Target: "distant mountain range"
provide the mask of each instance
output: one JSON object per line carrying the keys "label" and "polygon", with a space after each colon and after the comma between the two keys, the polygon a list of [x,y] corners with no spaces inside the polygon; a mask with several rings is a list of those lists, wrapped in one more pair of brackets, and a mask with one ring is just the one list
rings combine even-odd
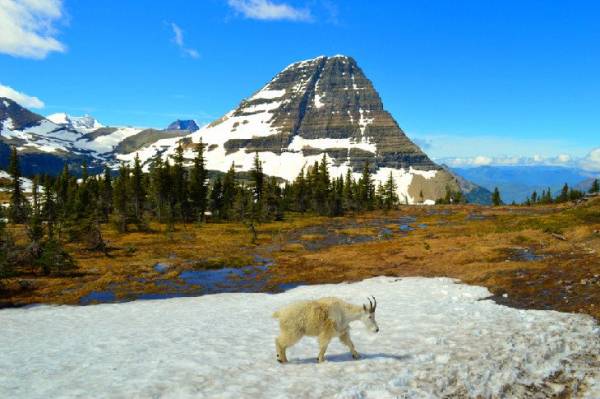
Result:
{"label": "distant mountain range", "polygon": [[574,188],[589,188],[595,174],[581,169],[556,166],[481,166],[466,168],[451,168],[453,172],[486,189],[492,191],[495,187],[499,187],[504,203],[514,202],[521,203],[534,191],[541,192],[549,187],[553,195],[560,191],[565,183]]}
{"label": "distant mountain range", "polygon": [[112,127],[103,125],[91,116],[76,117],[61,113],[45,117],[35,114],[9,99],[0,98],[0,167],[7,167],[9,147],[13,144],[20,151],[24,174],[44,173],[57,174],[66,161],[75,167],[86,160],[93,173],[108,165],[114,168],[122,161],[131,162],[137,154],[147,167],[156,156],[167,157],[173,154],[178,145],[183,145],[185,161],[191,164],[196,143],[202,140],[206,145],[207,169],[226,172],[233,163],[238,171],[250,171],[256,152],[260,156],[265,174],[293,181],[301,170],[328,156],[330,175],[336,177],[350,172],[356,180],[360,177],[364,164],[369,163],[376,184],[385,182],[391,174],[396,182],[398,195],[403,203],[431,203],[445,195],[447,190],[462,190],[471,202],[489,202],[489,191],[470,182],[434,162],[405,135],[391,115],[384,109],[380,96],[353,58],[344,56],[322,57],[295,63],[284,69],[262,88],[241,102],[239,106],[214,122],[201,128],[193,120],[177,120],[163,130],[131,127]]}

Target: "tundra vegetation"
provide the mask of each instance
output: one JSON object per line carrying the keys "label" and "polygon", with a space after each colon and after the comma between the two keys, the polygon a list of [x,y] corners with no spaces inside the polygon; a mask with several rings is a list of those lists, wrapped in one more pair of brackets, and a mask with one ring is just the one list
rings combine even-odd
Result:
{"label": "tundra vegetation", "polygon": [[[355,281],[374,276],[447,276],[490,288],[497,300],[513,306],[581,312],[600,317],[600,258],[600,201],[592,196],[586,201],[572,201],[560,195],[522,205],[485,207],[466,204],[449,193],[452,205],[403,206],[391,195],[383,196],[386,190],[373,187],[367,166],[360,180],[328,177],[322,162],[303,171],[294,182],[283,185],[262,173],[258,156],[252,173],[213,174],[205,170],[201,146],[190,169],[184,168],[179,152],[167,161],[156,160],[145,173],[139,161],[121,167],[116,175],[108,170],[100,176],[88,176],[85,167],[77,174],[67,167],[58,177],[38,176],[32,192],[26,194],[15,178],[1,181],[0,201],[11,205],[0,210],[0,306],[36,303],[77,303],[81,297],[95,291],[113,290],[117,299],[128,299],[130,293],[156,293],[169,289],[153,283],[161,278],[176,281],[183,270],[247,266],[257,254],[272,259],[276,265],[257,277],[266,279],[265,291],[278,291],[285,285]],[[400,220],[410,217],[417,219],[408,233],[400,229]],[[11,171],[12,177],[19,177],[18,156],[14,151]],[[157,262],[170,265],[162,275],[153,268]],[[523,250],[537,255],[530,260],[519,256]],[[341,242],[326,240],[333,234],[346,238]]]}

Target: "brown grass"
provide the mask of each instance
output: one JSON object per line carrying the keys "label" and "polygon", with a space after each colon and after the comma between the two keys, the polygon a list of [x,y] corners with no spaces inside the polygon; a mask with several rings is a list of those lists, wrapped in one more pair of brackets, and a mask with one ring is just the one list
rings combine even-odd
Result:
{"label": "brown grass", "polygon": [[[9,280],[10,294],[4,299],[18,304],[45,302],[58,303],[77,303],[80,297],[92,291],[101,291],[116,285],[117,296],[130,292],[155,292],[160,289],[149,283],[157,279],[176,278],[180,271],[192,268],[236,267],[249,264],[256,254],[276,259],[267,289],[277,291],[280,284],[289,283],[311,284],[361,280],[372,276],[445,276],[488,287],[497,300],[512,306],[588,313],[600,319],[600,283],[587,284],[586,280],[600,274],[600,201],[583,206],[504,207],[492,208],[468,206],[405,207],[398,211],[386,213],[379,212],[333,219],[313,216],[290,215],[285,222],[276,222],[259,225],[258,245],[251,245],[251,233],[244,225],[233,223],[178,226],[175,232],[168,233],[158,224],[151,224],[152,232],[134,232],[120,234],[110,226],[104,226],[104,237],[113,249],[109,258],[100,253],[87,251],[80,243],[67,245],[80,265],[79,275],[67,277],[43,277],[32,273]],[[322,226],[347,235],[369,235],[376,239],[368,243],[334,246],[317,251],[310,251],[300,244],[289,241],[294,235],[304,241],[321,240],[323,235],[300,232],[309,226]],[[426,223],[428,228],[419,228],[405,235],[396,234],[389,240],[377,240],[378,228],[371,227],[374,221],[397,232],[397,218],[410,215],[417,217],[417,224]],[[514,257],[513,252],[525,248],[545,256],[539,260],[527,262]],[[158,261],[171,265],[167,274],[161,275],[152,268]],[[22,227],[12,229],[19,242],[25,242],[26,236]],[[467,219],[470,214],[485,215],[484,221]],[[556,233],[564,236],[566,241],[556,239]],[[32,287],[22,288],[24,282]]]}

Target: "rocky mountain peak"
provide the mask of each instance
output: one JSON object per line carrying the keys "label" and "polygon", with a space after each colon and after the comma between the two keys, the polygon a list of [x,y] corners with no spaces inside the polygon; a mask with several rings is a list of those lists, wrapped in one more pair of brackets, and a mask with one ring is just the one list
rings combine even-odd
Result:
{"label": "rocky mountain peak", "polygon": [[34,113],[23,107],[16,102],[8,98],[0,97],[0,133],[5,128],[15,130],[22,130],[26,128],[34,126],[40,123],[44,118],[39,115]]}
{"label": "rocky mountain peak", "polygon": [[194,120],[180,120],[178,119],[170,124],[167,128],[166,130],[181,130],[185,131],[194,132],[200,129],[200,128]]}
{"label": "rocky mountain peak", "polygon": [[104,127],[105,126],[100,123],[93,117],[87,114],[83,116],[72,116],[65,113],[56,113],[48,116],[45,118],[58,125],[72,129],[85,133]]}

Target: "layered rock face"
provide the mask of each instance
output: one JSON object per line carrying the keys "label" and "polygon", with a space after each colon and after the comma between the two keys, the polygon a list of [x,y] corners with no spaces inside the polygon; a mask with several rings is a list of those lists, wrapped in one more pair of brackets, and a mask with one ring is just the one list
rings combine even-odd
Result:
{"label": "layered rock face", "polygon": [[[255,152],[260,154],[265,173],[292,181],[302,169],[327,155],[332,176],[344,175],[349,168],[357,177],[368,161],[377,182],[383,182],[392,174],[396,181],[401,201],[410,203],[428,202],[444,196],[447,185],[456,190],[459,186],[453,176],[430,160],[428,156],[406,136],[392,117],[384,108],[380,97],[354,59],[344,56],[316,58],[290,65],[277,75],[264,87],[223,117],[191,135],[193,142],[203,141],[208,147],[208,168],[226,171],[233,162],[238,170],[250,170]],[[186,154],[192,158],[191,146]],[[172,153],[172,148],[165,155]]]}
{"label": "layered rock face", "polygon": [[268,123],[273,135],[266,135],[256,131],[257,138],[230,140],[225,145],[229,150],[243,148],[249,152],[271,151],[276,153],[301,148],[304,153],[310,155],[326,152],[339,164],[349,159],[356,171],[367,159],[374,167],[410,168],[426,170],[439,169],[403,132],[388,112],[384,110],[380,97],[355,61],[351,57],[338,56],[329,58],[321,57],[291,65],[279,74],[267,85],[250,99],[243,102],[232,115],[237,118],[252,117],[269,110],[272,115]]}

